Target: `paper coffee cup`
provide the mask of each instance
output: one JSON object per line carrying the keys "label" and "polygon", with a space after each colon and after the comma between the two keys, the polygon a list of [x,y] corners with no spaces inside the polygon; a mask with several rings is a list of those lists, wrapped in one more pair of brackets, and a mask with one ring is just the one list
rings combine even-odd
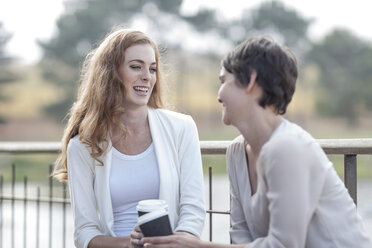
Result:
{"label": "paper coffee cup", "polygon": [[150,199],[148,200],[143,200],[139,202],[136,208],[138,212],[138,216],[141,216],[147,213],[148,213],[159,210],[163,210],[167,212],[168,212],[168,206],[166,203],[166,201],[157,199]]}
{"label": "paper coffee cup", "polygon": [[142,215],[138,218],[138,220],[137,224],[140,228],[144,236],[146,237],[161,236],[172,235],[172,230],[169,219],[168,213],[167,211],[163,209],[159,209]]}

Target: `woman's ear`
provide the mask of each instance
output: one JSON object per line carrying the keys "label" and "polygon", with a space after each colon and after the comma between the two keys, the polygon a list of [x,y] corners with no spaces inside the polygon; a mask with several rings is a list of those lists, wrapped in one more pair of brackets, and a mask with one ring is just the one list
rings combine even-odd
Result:
{"label": "woman's ear", "polygon": [[253,69],[250,76],[250,80],[248,85],[246,89],[247,94],[248,93],[251,93],[254,89],[256,85],[257,81],[256,82],[257,76],[257,72],[254,70]]}

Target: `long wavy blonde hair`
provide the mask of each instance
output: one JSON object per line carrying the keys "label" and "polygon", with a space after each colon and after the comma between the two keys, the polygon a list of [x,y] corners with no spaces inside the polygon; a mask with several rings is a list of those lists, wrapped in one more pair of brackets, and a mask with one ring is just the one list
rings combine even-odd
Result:
{"label": "long wavy blonde hair", "polygon": [[81,72],[81,83],[78,92],[77,99],[72,106],[69,112],[69,119],[64,131],[62,142],[62,149],[56,161],[53,176],[62,182],[68,180],[67,167],[67,150],[68,144],[71,138],[78,134],[82,143],[89,147],[91,156],[103,166],[103,162],[98,158],[105,153],[108,147],[110,135],[110,131],[113,125],[119,126],[125,136],[125,125],[119,121],[118,116],[124,112],[124,108],[122,105],[124,93],[124,87],[118,75],[118,69],[124,61],[124,54],[126,49],[134,45],[141,44],[150,44],[154,50],[156,62],[156,83],[149,99],[148,106],[155,108],[163,107],[161,87],[162,86],[160,64],[159,51],[156,44],[147,36],[142,32],[134,30],[120,28],[110,32],[97,48],[89,53],[86,57]]}

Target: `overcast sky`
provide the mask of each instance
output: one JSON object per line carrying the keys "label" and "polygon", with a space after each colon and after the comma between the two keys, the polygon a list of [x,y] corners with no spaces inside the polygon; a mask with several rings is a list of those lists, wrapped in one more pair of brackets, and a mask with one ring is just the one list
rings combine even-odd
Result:
{"label": "overcast sky", "polygon": [[[55,30],[55,19],[64,11],[63,0],[0,0],[0,20],[7,31],[13,34],[12,38],[8,43],[7,50],[10,55],[19,57],[26,62],[35,62],[40,58],[41,52],[36,42],[36,39],[44,40],[50,38]],[[315,22],[311,25],[310,34],[313,39],[318,39],[335,27],[345,27],[355,32],[359,37],[372,40],[371,24],[372,22],[372,0],[340,0],[336,1],[318,0],[282,0],[286,6],[294,8],[305,17],[310,18],[315,18]],[[263,0],[184,0],[183,7],[185,13],[195,12],[199,7],[217,8],[226,18],[238,16],[244,8],[249,8],[257,6]]]}

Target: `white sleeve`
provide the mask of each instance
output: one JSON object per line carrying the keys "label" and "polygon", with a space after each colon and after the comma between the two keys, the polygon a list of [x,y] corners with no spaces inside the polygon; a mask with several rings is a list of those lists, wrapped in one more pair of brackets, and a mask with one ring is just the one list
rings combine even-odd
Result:
{"label": "white sleeve", "polygon": [[231,223],[230,236],[231,240],[233,244],[242,244],[247,243],[252,241],[252,237],[246,221],[241,200],[239,196],[239,192],[238,177],[236,169],[237,164],[236,163],[236,156],[246,156],[241,154],[234,154],[235,148],[233,144],[228,147],[226,155],[227,157],[227,168],[229,177],[230,185],[230,211],[231,209],[230,218]]}
{"label": "white sleeve", "polygon": [[76,139],[71,139],[68,146],[67,155],[68,180],[70,193],[71,203],[74,219],[74,235],[75,245],[80,248],[86,248],[91,240],[96,236],[104,234],[100,230],[100,226],[97,212],[95,195],[93,190],[94,178],[94,168],[92,159],[87,149]]}
{"label": "white sleeve", "polygon": [[201,154],[198,134],[196,126],[191,117],[186,120],[184,132],[181,135],[179,151],[180,175],[180,213],[178,225],[175,230],[178,231],[186,231],[200,237],[203,228],[206,211],[205,213],[204,190]]}
{"label": "white sleeve", "polygon": [[280,137],[273,141],[266,149],[262,151],[262,163],[258,165],[263,169],[264,181],[267,188],[267,194],[269,215],[270,223],[267,237],[260,238],[247,245],[248,248],[255,247],[265,248],[282,247],[305,247],[306,238],[308,226],[320,196],[325,177],[325,172],[318,159],[317,154],[313,151],[311,141],[307,144],[294,137]]}

